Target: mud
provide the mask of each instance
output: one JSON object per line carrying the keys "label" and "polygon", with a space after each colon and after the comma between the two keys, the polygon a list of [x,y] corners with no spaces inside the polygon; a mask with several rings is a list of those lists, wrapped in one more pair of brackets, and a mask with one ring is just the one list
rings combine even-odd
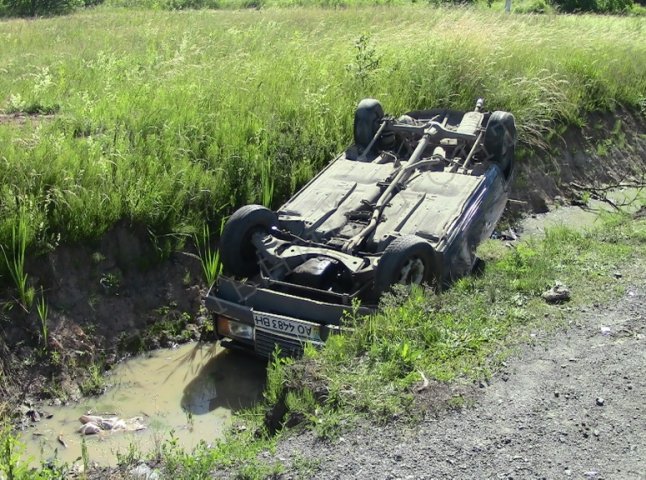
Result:
{"label": "mud", "polygon": [[567,205],[562,203],[553,205],[549,212],[540,214],[533,214],[518,222],[517,227],[522,236],[540,236],[544,234],[545,229],[556,226],[566,226],[570,228],[581,229],[595,226],[601,223],[603,214],[617,211],[615,205],[621,205],[621,211],[630,214],[636,214],[642,205],[644,194],[640,188],[616,188],[603,193],[607,201],[596,199],[589,199],[585,205]]}
{"label": "mud", "polygon": [[200,263],[190,252],[169,254],[168,259],[161,262],[159,249],[150,240],[148,232],[142,227],[121,222],[94,244],[61,246],[47,256],[28,259],[27,270],[31,284],[40,286],[48,308],[46,340],[43,334],[42,324],[34,304],[29,313],[16,306],[10,289],[3,291],[1,302],[14,308],[5,308],[0,315],[0,370],[5,373],[0,389],[1,396],[12,403],[24,402],[28,404],[41,400],[76,401],[84,394],[100,392],[80,390],[87,381],[90,367],[96,366],[107,370],[124,357],[162,347],[168,347],[200,338],[206,322],[201,305],[200,276]]}
{"label": "mud", "polygon": [[[30,421],[19,436],[26,447],[25,457],[34,465],[54,459],[72,463],[81,457],[81,442],[85,440],[90,461],[106,466],[116,466],[117,454],[125,455],[133,449],[144,453],[158,450],[162,441],[168,440],[172,432],[182,446],[190,449],[202,441],[209,443],[220,437],[230,424],[233,413],[240,409],[249,407],[260,398],[263,390],[266,364],[259,360],[234,352],[223,351],[216,345],[187,344],[175,349],[162,349],[118,364],[105,380],[111,385],[103,395],[83,399],[65,406],[40,406],[39,422]],[[117,416],[122,419],[135,419],[146,428],[136,431],[103,431],[98,434],[85,436],[79,433],[79,417],[87,413],[109,416]]]}
{"label": "mud", "polygon": [[4,113],[0,113],[0,124],[8,124],[23,125],[29,122],[36,122],[51,121],[55,119],[57,115],[51,114],[41,114],[37,113],[31,114],[19,112],[17,113],[12,113],[8,114]]}

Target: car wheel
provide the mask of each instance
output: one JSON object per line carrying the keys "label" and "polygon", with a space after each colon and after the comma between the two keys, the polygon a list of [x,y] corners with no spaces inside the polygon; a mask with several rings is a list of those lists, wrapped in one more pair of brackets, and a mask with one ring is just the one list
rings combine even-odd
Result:
{"label": "car wheel", "polygon": [[252,242],[253,233],[260,231],[269,232],[270,228],[278,225],[278,219],[275,213],[261,205],[248,205],[239,209],[230,217],[225,225],[220,241],[220,256],[225,272],[237,276],[248,277],[258,273],[259,269],[255,248]]}
{"label": "car wheel", "polygon": [[506,177],[512,172],[514,153],[517,135],[514,116],[508,112],[496,111],[491,114],[487,125],[484,137],[484,146],[487,154],[490,160],[498,164]]}
{"label": "car wheel", "polygon": [[384,112],[380,102],[374,99],[364,99],[358,104],[354,118],[354,142],[362,151],[368,146],[379,129],[380,123],[384,115]]}
{"label": "car wheel", "polygon": [[395,239],[385,250],[378,264],[375,277],[375,293],[379,295],[386,291],[394,284],[417,285],[427,282],[432,282],[436,280],[436,274],[434,266],[435,252],[428,242],[414,235],[407,235]]}

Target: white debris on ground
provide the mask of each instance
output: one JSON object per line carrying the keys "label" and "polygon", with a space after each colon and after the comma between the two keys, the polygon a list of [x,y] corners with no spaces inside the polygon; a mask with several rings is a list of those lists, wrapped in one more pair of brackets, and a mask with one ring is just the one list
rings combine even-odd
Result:
{"label": "white debris on ground", "polygon": [[79,417],[79,420],[82,424],[78,431],[83,435],[88,435],[99,434],[106,431],[137,431],[145,429],[146,427],[143,423],[142,417],[135,417],[128,419],[121,419],[116,416],[108,416],[106,417],[86,414]]}

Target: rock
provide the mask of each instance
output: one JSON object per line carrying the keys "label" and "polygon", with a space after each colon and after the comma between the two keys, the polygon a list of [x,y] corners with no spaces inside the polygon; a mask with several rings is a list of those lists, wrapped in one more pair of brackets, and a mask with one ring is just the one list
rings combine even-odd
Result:
{"label": "rock", "polygon": [[503,240],[511,241],[515,241],[519,238],[518,237],[514,229],[510,227],[510,228],[504,231],[500,234],[500,238]]}
{"label": "rock", "polygon": [[553,304],[569,301],[571,297],[569,288],[560,282],[556,282],[553,287],[542,294],[543,299],[548,303]]}
{"label": "rock", "polygon": [[41,420],[41,416],[40,415],[36,410],[32,409],[30,409],[27,413],[27,415],[33,423],[34,422],[38,422]]}
{"label": "rock", "polygon": [[596,400],[596,405],[599,406],[604,406],[605,402],[605,400],[601,397],[597,397]]}
{"label": "rock", "polygon": [[145,464],[141,464],[131,469],[129,473],[131,477],[135,480],[159,480],[160,477],[158,472]]}
{"label": "rock", "polygon": [[611,334],[611,330],[609,327],[603,326],[600,329],[601,334],[604,335],[609,335]]}
{"label": "rock", "polygon": [[82,424],[93,423],[97,425],[101,423],[103,420],[103,418],[99,416],[91,415],[81,415],[81,417],[79,417],[79,420]]}
{"label": "rock", "polygon": [[90,422],[83,424],[78,431],[83,435],[90,435],[97,434],[101,432],[101,428],[97,425],[91,422]]}
{"label": "rock", "polygon": [[197,339],[199,338],[200,330],[198,325],[191,323],[186,325],[185,330],[190,333],[191,338],[193,339]]}

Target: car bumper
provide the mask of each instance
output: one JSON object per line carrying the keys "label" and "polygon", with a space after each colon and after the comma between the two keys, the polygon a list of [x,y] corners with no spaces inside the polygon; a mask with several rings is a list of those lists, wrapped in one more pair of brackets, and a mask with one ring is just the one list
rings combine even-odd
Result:
{"label": "car bumper", "polygon": [[323,302],[260,287],[249,282],[241,282],[222,275],[205,298],[206,307],[214,316],[216,333],[224,346],[249,351],[263,357],[271,357],[277,347],[283,355],[300,356],[306,343],[321,347],[331,334],[340,332],[343,316],[355,314],[364,315],[373,311],[363,306],[355,310],[352,306]]}

